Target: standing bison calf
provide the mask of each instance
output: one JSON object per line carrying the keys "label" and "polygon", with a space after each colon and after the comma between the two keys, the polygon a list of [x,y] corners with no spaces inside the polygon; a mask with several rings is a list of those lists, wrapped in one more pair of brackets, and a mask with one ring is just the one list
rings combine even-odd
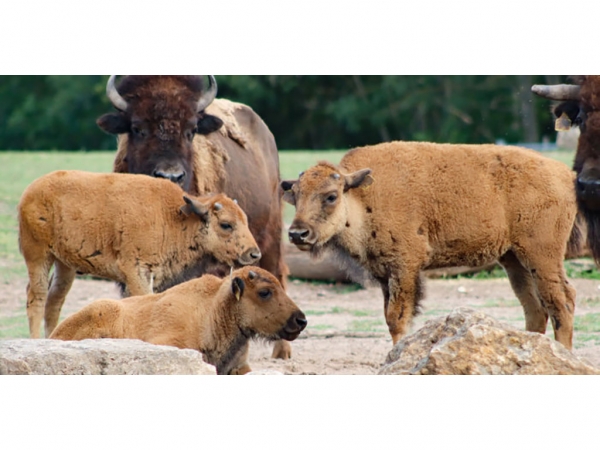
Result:
{"label": "standing bison calf", "polygon": [[183,349],[194,349],[201,352],[206,362],[216,366],[218,374],[242,374],[250,371],[246,358],[246,349],[249,339],[257,337],[269,340],[294,340],[307,325],[306,317],[286,294],[278,280],[266,270],[255,267],[246,267],[233,272],[231,276],[224,279],[209,275],[180,284],[160,294],[148,295],[118,300],[101,299],[93,302],[78,312],[66,318],[50,335],[51,339],[72,340],[107,338],[121,338],[138,339],[155,344],[174,346]]}
{"label": "standing bison calf", "polygon": [[335,251],[342,261],[364,267],[382,287],[386,320],[394,345],[405,333],[412,318],[418,311],[422,293],[420,270],[463,265],[478,266],[498,260],[507,271],[513,290],[523,306],[527,330],[545,333],[548,317],[552,319],[556,339],[568,348],[572,347],[575,289],[569,285],[564,272],[563,259],[568,241],[571,246],[579,246],[580,232],[574,224],[577,210],[573,187],[574,174],[567,166],[525,149],[487,145],[457,145],[407,142],[393,142],[351,150],[337,166],[322,162],[303,173],[298,180],[281,182],[285,200],[296,207],[295,218],[289,230],[289,239],[301,250],[309,251],[315,256],[327,249]]}
{"label": "standing bison calf", "polygon": [[[261,255],[256,243],[249,230],[246,216],[235,202],[221,194],[198,197],[186,196],[180,187],[169,181],[138,175],[116,174],[96,174],[77,171],[57,171],[37,179],[24,192],[18,207],[19,221],[19,245],[28,269],[27,310],[31,338],[39,337],[41,319],[44,314],[46,337],[56,328],[62,306],[77,272],[86,273],[114,280],[124,285],[126,295],[142,295],[163,290],[181,281],[186,271],[204,259],[214,260],[232,266],[237,263],[242,265],[256,263]],[[50,289],[48,285],[49,273],[53,264],[55,268]]]}

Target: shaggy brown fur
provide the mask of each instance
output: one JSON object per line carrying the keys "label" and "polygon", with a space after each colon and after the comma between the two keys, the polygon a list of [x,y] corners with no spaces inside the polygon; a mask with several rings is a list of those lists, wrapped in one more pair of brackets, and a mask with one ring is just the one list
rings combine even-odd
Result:
{"label": "shaggy brown fur", "polygon": [[[27,289],[27,309],[31,336],[37,339],[44,309],[46,336],[50,334],[58,321],[60,310],[77,272],[87,273],[124,283],[127,295],[141,295],[151,293],[154,287],[161,290],[180,280],[181,275],[202,260],[213,260],[229,265],[255,263],[261,254],[248,228],[246,216],[239,206],[223,194],[187,198],[180,187],[168,181],[139,175],[117,174],[98,174],[76,171],[57,171],[37,179],[24,192],[18,207],[19,219],[19,244],[28,269],[30,282]],[[51,286],[48,293],[48,276],[53,263],[55,268]]]}
{"label": "shaggy brown fur", "polygon": [[[197,113],[194,107],[204,87],[200,76],[127,76],[122,79],[118,87],[119,92],[129,105],[127,110],[104,115],[98,119],[98,125],[107,132],[120,135],[113,171],[153,175],[160,173],[183,174],[172,177],[189,193],[196,195],[212,192],[222,192],[237,200],[248,215],[249,226],[263,255],[258,265],[274,274],[285,287],[288,270],[283,259],[282,240],[282,206],[278,188],[280,182],[278,153],[274,137],[260,117],[249,106],[220,99],[214,100],[204,111]],[[286,358],[292,356],[289,343],[277,344],[272,356]],[[195,273],[206,272],[206,267],[198,267]],[[219,275],[227,273],[222,268]]]}
{"label": "shaggy brown fur", "polygon": [[464,265],[477,266],[499,260],[508,273],[512,286],[524,309],[527,330],[545,333],[548,316],[552,319],[556,339],[570,349],[572,344],[575,292],[566,279],[563,267],[563,258],[570,235],[574,241],[579,235],[573,226],[577,210],[573,188],[574,174],[567,166],[525,149],[490,145],[456,145],[408,142],[393,142],[351,150],[345,155],[339,166],[322,162],[303,173],[298,180],[282,182],[285,200],[296,205],[296,215],[289,231],[290,240],[301,249],[317,255],[327,248],[364,266],[382,286],[386,321],[394,343],[405,333],[422,297],[420,270]]}
{"label": "shaggy brown fur", "polygon": [[209,275],[176,286],[160,294],[133,297],[122,300],[97,300],[64,320],[51,335],[50,339],[74,340],[108,338],[121,338],[138,339],[155,344],[174,346],[183,349],[195,349],[202,353],[205,361],[216,366],[218,374],[241,374],[251,371],[245,358],[248,341],[253,338],[294,340],[306,326],[307,322],[304,315],[287,295],[278,280],[268,272],[256,267],[246,267],[233,272],[231,276],[224,279]]}

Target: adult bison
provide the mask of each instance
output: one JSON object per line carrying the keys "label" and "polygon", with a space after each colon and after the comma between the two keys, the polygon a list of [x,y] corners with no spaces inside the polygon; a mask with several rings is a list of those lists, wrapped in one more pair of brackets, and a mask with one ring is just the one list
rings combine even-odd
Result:
{"label": "adult bison", "polygon": [[534,85],[531,90],[538,95],[548,99],[560,101],[552,110],[557,118],[556,125],[557,130],[565,130],[573,126],[578,126],[581,132],[573,168],[577,174],[575,188],[579,210],[583,213],[587,223],[588,243],[597,264],[600,264],[600,76],[581,76],[572,78],[576,84],[568,84],[547,86],[543,85]]}
{"label": "adult bison", "polygon": [[[282,253],[282,208],[278,188],[280,182],[278,153],[273,135],[258,115],[248,106],[222,99],[216,99],[217,84],[213,76],[209,76],[209,82],[206,88],[202,76],[127,76],[121,79],[117,88],[114,75],[108,79],[106,92],[117,111],[103,115],[96,122],[107,133],[118,135],[118,149],[114,164],[114,172],[146,174],[171,180],[194,196],[212,192],[223,192],[237,200],[248,217],[249,227],[257,242],[262,254],[260,266],[275,275],[284,287],[287,272]],[[288,342],[281,341],[275,346],[273,357],[287,358],[292,354]],[[199,266],[189,278],[203,274],[208,268]]]}

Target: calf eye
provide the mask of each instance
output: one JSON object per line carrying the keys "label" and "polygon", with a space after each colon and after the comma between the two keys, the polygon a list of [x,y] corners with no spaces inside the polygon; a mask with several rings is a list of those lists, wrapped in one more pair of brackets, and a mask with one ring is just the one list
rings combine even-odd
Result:
{"label": "calf eye", "polygon": [[261,299],[265,300],[269,299],[272,295],[272,293],[270,290],[266,289],[263,289],[259,291],[258,294]]}
{"label": "calf eye", "polygon": [[229,231],[233,230],[233,228],[231,224],[227,223],[220,223],[220,227],[225,231]]}
{"label": "calf eye", "polygon": [[337,199],[337,195],[335,194],[331,194],[327,196],[325,200],[327,202],[325,203],[331,204],[335,203],[335,202]]}

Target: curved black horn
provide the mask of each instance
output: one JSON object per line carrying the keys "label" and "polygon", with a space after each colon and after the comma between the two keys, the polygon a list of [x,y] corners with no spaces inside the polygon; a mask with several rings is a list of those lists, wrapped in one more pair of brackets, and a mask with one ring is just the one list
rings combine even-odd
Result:
{"label": "curved black horn", "polygon": [[580,96],[581,86],[575,85],[559,84],[561,85],[533,85],[531,89],[537,95],[548,99],[560,101],[573,100],[579,100]]}
{"label": "curved black horn", "polygon": [[112,104],[119,110],[124,111],[127,109],[128,105],[124,98],[119,94],[115,86],[116,75],[111,75],[107,83],[106,89],[106,93]]}
{"label": "curved black horn", "polygon": [[209,86],[207,90],[203,93],[198,102],[197,107],[197,112],[201,112],[203,110],[211,104],[215,98],[217,94],[217,84],[213,75],[209,75]]}

